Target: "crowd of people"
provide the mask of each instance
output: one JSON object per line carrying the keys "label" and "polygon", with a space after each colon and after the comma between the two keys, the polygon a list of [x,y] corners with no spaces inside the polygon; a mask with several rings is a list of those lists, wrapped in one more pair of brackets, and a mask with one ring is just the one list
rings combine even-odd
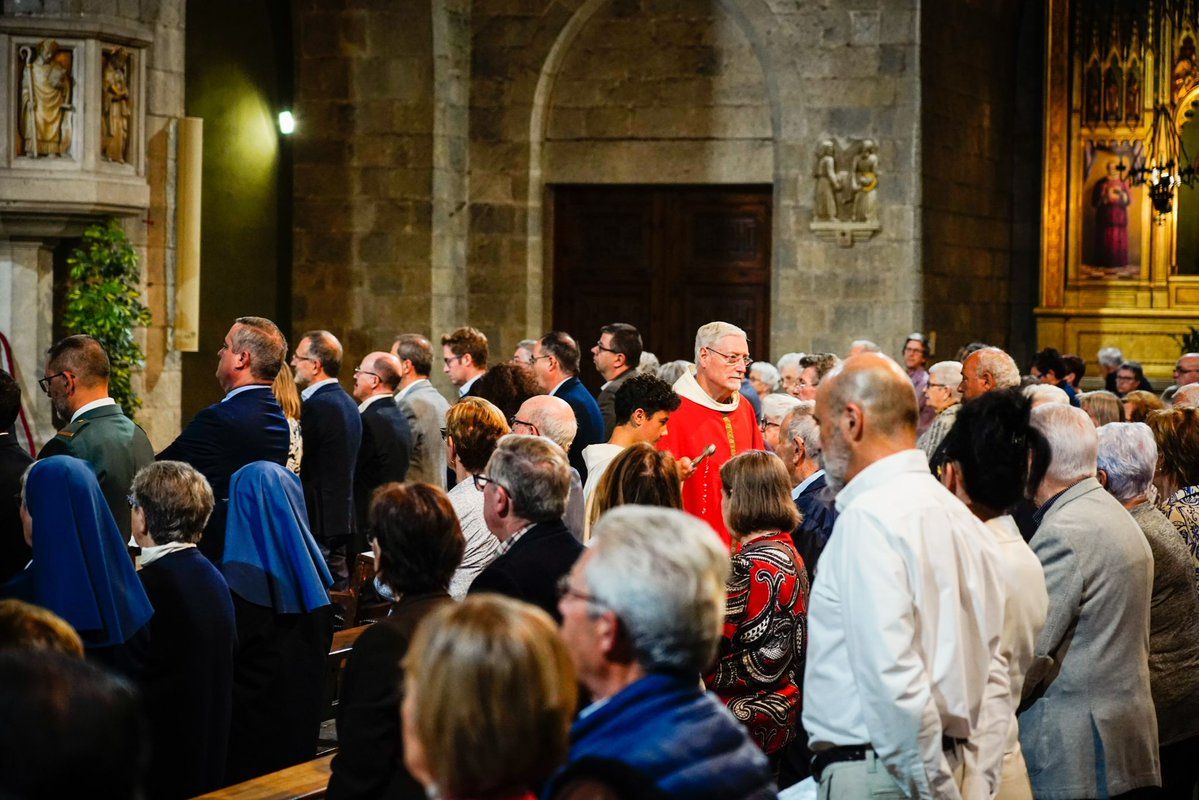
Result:
{"label": "crowd of people", "polygon": [[[604,325],[589,353],[604,382],[593,397],[579,377],[583,348],[562,330],[521,342],[497,365],[484,333],[466,326],[440,337],[442,366],[457,395],[452,405],[433,385],[434,343],[414,332],[360,358],[348,393],[342,384],[343,346],[331,331],[304,332],[292,349],[269,319],[239,317],[219,349],[216,379],[224,393],[160,453],[108,395],[109,358],[94,338],[70,335],[50,348],[40,383],[62,428],[33,459],[11,432],[22,402],[17,382],[0,372],[0,796],[185,798],[313,759],[328,700],[326,661],[344,611],[331,597],[352,587],[387,610],[358,636],[341,672],[329,798],[765,800],[779,796],[829,798],[1194,798],[1199,770],[1199,353],[1180,357],[1171,387],[1157,395],[1141,367],[1110,347],[1097,353],[1105,388],[1084,392],[1085,359],[1046,348],[1022,371],[1004,350],[978,342],[937,363],[922,333],[895,344],[896,360],[868,339],[851,342],[845,354],[788,352],[773,363],[753,360],[744,330],[722,321],[698,328],[692,361],[657,362],[631,324]],[[374,564],[373,582],[351,587],[357,563]]]}

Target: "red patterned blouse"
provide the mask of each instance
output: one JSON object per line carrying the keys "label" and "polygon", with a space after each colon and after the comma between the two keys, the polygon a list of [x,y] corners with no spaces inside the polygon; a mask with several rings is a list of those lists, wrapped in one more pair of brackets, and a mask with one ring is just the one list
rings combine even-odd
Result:
{"label": "red patterned blouse", "polygon": [[732,556],[724,629],[714,668],[705,678],[705,682],[748,729],[752,739],[768,754],[775,753],[794,739],[799,721],[802,679],[806,646],[806,616],[809,588],[806,570],[787,533],[779,532],[750,541]]}

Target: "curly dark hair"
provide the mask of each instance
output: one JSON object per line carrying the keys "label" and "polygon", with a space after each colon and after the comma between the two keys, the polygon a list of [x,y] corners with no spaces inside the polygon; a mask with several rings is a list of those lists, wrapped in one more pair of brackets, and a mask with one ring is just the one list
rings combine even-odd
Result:
{"label": "curly dark hair", "polygon": [[964,404],[942,446],[943,461],[956,462],[960,468],[966,492],[973,501],[997,514],[1006,512],[1029,494],[1040,482],[1048,466],[1050,457],[1048,441],[1030,423],[1031,400],[1025,397],[1017,387],[989,392]]}
{"label": "curly dark hair", "polygon": [[441,489],[426,483],[393,483],[380,486],[372,495],[368,517],[370,538],[378,543],[380,551],[379,574],[382,580],[398,593],[413,594],[447,589],[450,579],[462,560],[465,544],[458,518],[448,497]]}
{"label": "curly dark hair", "polygon": [[681,399],[666,382],[651,374],[637,374],[625,380],[614,395],[615,424],[622,425],[628,423],[633,413],[638,409],[643,409],[648,417],[660,411],[674,412],[681,403]]}
{"label": "curly dark hair", "polygon": [[489,401],[501,410],[506,420],[515,416],[524,401],[535,395],[544,393],[527,367],[501,363],[493,366],[476,381],[472,388],[472,396],[481,397]]}

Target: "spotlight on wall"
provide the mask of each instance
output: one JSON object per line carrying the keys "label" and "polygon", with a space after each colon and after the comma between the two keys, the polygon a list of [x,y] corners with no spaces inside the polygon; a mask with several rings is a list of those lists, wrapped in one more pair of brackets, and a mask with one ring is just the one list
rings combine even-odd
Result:
{"label": "spotlight on wall", "polygon": [[278,113],[278,126],[281,134],[286,135],[290,135],[295,131],[296,125],[295,117],[290,110],[284,110]]}

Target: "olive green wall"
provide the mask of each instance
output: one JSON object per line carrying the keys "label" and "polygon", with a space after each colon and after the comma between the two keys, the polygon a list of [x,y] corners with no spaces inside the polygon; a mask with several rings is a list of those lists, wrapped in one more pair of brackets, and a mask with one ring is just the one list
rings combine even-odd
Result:
{"label": "olive green wall", "polygon": [[286,203],[280,203],[281,194],[289,194],[288,185],[281,186],[281,164],[285,161],[275,120],[290,86],[290,52],[286,42],[277,39],[283,4],[264,0],[189,0],[186,24],[186,114],[204,119],[201,258],[200,352],[183,354],[182,417],[184,424],[200,409],[220,399],[221,392],[215,380],[216,354],[233,318],[244,315],[266,316],[286,325],[284,304],[280,303],[280,262],[291,257],[278,232],[290,228]]}

